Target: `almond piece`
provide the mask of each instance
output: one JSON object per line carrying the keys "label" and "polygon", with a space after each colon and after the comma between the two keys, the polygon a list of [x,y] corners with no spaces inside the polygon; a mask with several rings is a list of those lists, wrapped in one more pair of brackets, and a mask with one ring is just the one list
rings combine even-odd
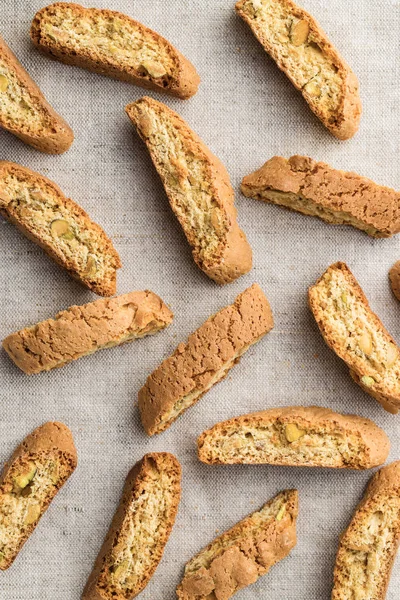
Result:
{"label": "almond piece", "polygon": [[296,22],[293,21],[291,28],[290,34],[290,38],[293,45],[297,47],[303,45],[307,41],[309,34],[310,28],[308,22],[305,20],[300,20]]}
{"label": "almond piece", "polygon": [[366,332],[362,333],[358,340],[358,344],[361,350],[368,356],[372,353],[373,346],[372,342],[372,338],[370,334]]}

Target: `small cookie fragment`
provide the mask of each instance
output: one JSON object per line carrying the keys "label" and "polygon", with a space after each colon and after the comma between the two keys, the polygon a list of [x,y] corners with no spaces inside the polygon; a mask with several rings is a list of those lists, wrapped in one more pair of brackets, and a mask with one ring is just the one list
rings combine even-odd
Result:
{"label": "small cookie fragment", "polygon": [[393,292],[397,299],[400,301],[400,261],[397,261],[390,270],[389,274],[390,284]]}

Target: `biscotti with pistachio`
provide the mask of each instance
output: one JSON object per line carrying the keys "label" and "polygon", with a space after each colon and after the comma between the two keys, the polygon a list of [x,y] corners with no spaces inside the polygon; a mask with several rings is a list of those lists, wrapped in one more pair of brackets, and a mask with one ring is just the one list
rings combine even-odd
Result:
{"label": "biscotti with pistachio", "polygon": [[200,79],[193,65],[169,42],[157,33],[126,15],[112,10],[92,8],[85,8],[77,4],[68,2],[56,2],[40,10],[34,17],[31,28],[31,40],[44,53],[64,63],[84,68],[90,71],[182,98],[188,98],[196,94]]}
{"label": "biscotti with pistachio", "polygon": [[198,440],[198,454],[201,461],[208,464],[268,464],[289,466],[369,469],[383,464],[387,459],[390,448],[390,442],[385,432],[370,420],[354,415],[342,415],[325,408],[313,406],[309,407],[296,406],[291,407],[271,409],[244,415],[219,423],[203,433]]}
{"label": "biscotti with pistachio", "polygon": [[347,139],[352,137],[358,129],[362,110],[357,78],[317,22],[314,17],[290,0],[240,0],[236,5],[236,11],[247,24],[264,48],[303,96],[312,110],[333,135],[340,139]]}
{"label": "biscotti with pistachio", "polygon": [[146,97],[126,107],[126,112],[146,144],[152,160],[160,176],[172,208],[181,225],[192,250],[194,261],[210,278],[221,284],[229,283],[249,271],[252,266],[252,252],[245,235],[237,223],[237,213],[234,203],[234,194],[227,171],[219,159],[215,157],[181,117],[165,105],[150,98]]}
{"label": "biscotti with pistachio", "polygon": [[0,160],[0,214],[16,226],[27,237],[38,245],[73,277],[94,292],[102,296],[112,296],[116,291],[116,271],[122,266],[119,256],[110,239],[101,227],[92,221],[87,213],[72,200],[66,197],[57,185],[45,177],[17,164]]}
{"label": "biscotti with pistachio", "polygon": [[64,120],[50,105],[37,85],[31,78],[3,39],[0,36],[0,126],[17,136],[24,142],[45,153],[54,154],[60,154],[68,150],[74,139],[73,131]]}
{"label": "biscotti with pistachio", "polygon": [[130,600],[138,595],[146,586],[152,577],[161,559],[176,518],[181,494],[181,467],[176,457],[168,453],[151,453],[146,455],[133,468],[127,477],[121,501],[82,596],[82,600]]}
{"label": "biscotti with pistachio", "polygon": [[326,343],[349,366],[351,376],[365,391],[378,400],[388,412],[397,413],[400,409],[400,360],[398,347],[377,316],[373,313],[363,292],[347,265],[339,262],[331,265],[318,281],[309,291],[309,304]]}
{"label": "biscotti with pistachio", "polygon": [[55,496],[73,472],[77,464],[77,455],[71,431],[64,424],[56,422],[48,422],[34,430],[30,435],[25,438],[3,469],[0,478],[0,569],[4,570],[9,568],[47,509]]}
{"label": "biscotti with pistachio", "polygon": [[165,328],[172,322],[173,314],[160,298],[150,290],[141,292],[133,292],[110,299],[100,299],[82,306],[73,306],[59,313],[56,317],[26,328],[8,336],[3,342],[3,347],[15,364],[27,374],[34,374],[60,367],[81,357],[89,355],[101,349],[113,347],[157,332]]}
{"label": "biscotti with pistachio", "polygon": [[164,360],[160,366],[150,375],[138,395],[141,417],[144,428],[149,435],[159,433],[166,429],[185,411],[196,402],[214,385],[223,379],[251,345],[257,342],[273,328],[273,316],[267,299],[259,286],[256,283],[238,296],[233,304],[224,308],[210,318],[193,333],[189,337],[187,343],[181,343],[170,357]]}
{"label": "biscotti with pistachio", "polygon": [[385,600],[392,568],[400,541],[400,460],[383,468],[374,475],[369,484],[364,497],[357,509],[350,524],[341,537],[334,572],[334,582],[331,600]]}
{"label": "biscotti with pistachio", "polygon": [[296,490],[285,490],[264,505],[261,510],[250,515],[220,536],[187,563],[183,580],[177,590],[177,595],[180,600],[201,600],[220,599],[227,600],[240,590],[256,582],[258,578],[266,574],[272,566],[287,556],[296,544],[296,521],[298,513],[298,494]]}

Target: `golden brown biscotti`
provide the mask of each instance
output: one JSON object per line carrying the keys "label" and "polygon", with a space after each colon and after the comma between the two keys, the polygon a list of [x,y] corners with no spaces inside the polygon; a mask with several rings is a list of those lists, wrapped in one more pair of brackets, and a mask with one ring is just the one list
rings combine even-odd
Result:
{"label": "golden brown biscotti", "polygon": [[370,482],[364,497],[357,509],[349,526],[341,537],[334,572],[334,584],[332,594],[332,600],[384,600],[388,586],[391,572],[400,540],[400,460],[383,468],[374,475]]}
{"label": "golden brown biscotti", "polygon": [[372,421],[355,415],[342,415],[325,408],[313,406],[309,407],[296,406],[292,407],[271,409],[244,415],[219,423],[203,433],[198,440],[198,454],[201,461],[208,464],[272,464],[276,465],[360,469],[369,469],[383,464],[389,455],[390,442],[385,432]]}
{"label": "golden brown biscotti", "polygon": [[390,284],[393,292],[397,299],[400,300],[400,261],[397,261],[392,267],[390,270],[389,274]]}
{"label": "golden brown biscotti", "polygon": [[362,110],[357,78],[314,18],[291,0],[240,0],[236,5],[236,11],[247,24],[264,48],[303,96],[312,110],[333,135],[342,140],[352,138],[358,129]]}
{"label": "golden brown biscotti", "polygon": [[37,525],[40,519],[49,506],[54,497],[73,472],[77,464],[77,455],[71,431],[64,424],[55,422],[48,422],[34,430],[31,434],[24,439],[11,458],[5,465],[0,477],[0,570],[8,569]]}
{"label": "golden brown biscotti", "polygon": [[44,53],[64,63],[84,68],[90,71],[182,98],[189,98],[197,92],[200,79],[195,68],[172,44],[155,32],[124,14],[107,9],[85,8],[75,3],[57,2],[41,9],[35,16],[31,28],[31,40]]}
{"label": "golden brown biscotti", "polygon": [[237,213],[234,203],[234,194],[227,171],[220,161],[209,150],[181,117],[165,105],[150,98],[145,97],[126,107],[126,111],[141,137],[145,141],[152,160],[161,178],[171,206],[181,225],[193,252],[193,257],[197,265],[212,279],[221,284],[229,283],[249,271],[252,266],[252,252],[245,235],[239,227],[236,219]]}
{"label": "golden brown biscotti", "polygon": [[224,308],[212,316],[189,337],[187,343],[181,343],[170,357],[164,360],[160,366],[149,376],[145,384],[139,392],[139,407],[144,428],[149,435],[160,433],[166,429],[186,410],[200,399],[213,385],[222,380],[250,346],[258,341],[273,328],[273,316],[268,302],[259,285],[255,284],[238,296],[233,304]]}
{"label": "golden brown biscotti", "polygon": [[282,206],[307,215],[318,217],[330,224],[347,224],[364,231],[369,235],[375,237],[389,237],[400,231],[400,193],[387,187],[381,186],[366,178],[354,173],[334,169],[327,164],[304,156],[293,156],[287,159],[275,155],[258,170],[243,179],[241,189],[245,196]]}
{"label": "golden brown biscotti", "polygon": [[12,133],[23,141],[40,151],[51,154],[61,154],[69,149],[74,139],[72,130],[60,115],[49,105],[41,91],[19,62],[4,40],[0,36],[0,126]]}
{"label": "golden brown biscotti", "polygon": [[161,559],[176,518],[181,494],[181,467],[176,457],[168,453],[151,453],[145,455],[141,461],[136,464],[127,477],[121,501],[82,596],[82,600],[130,600],[138,595],[146,586],[153,575]]}
{"label": "golden brown biscotti", "polygon": [[387,411],[397,413],[400,408],[400,360],[398,347],[377,316],[373,313],[363,292],[347,265],[339,262],[331,265],[318,281],[309,291],[309,304],[326,343],[349,366],[352,377],[365,391],[378,400]]}
{"label": "golden brown biscotti", "polygon": [[94,292],[102,296],[112,296],[116,291],[116,272],[122,265],[118,254],[109,238],[101,227],[92,221],[86,212],[72,200],[66,197],[57,185],[45,177],[22,166],[6,161],[0,161],[0,214],[10,221],[27,237],[38,245],[73,277]]}
{"label": "golden brown biscotti", "polygon": [[296,522],[298,511],[298,494],[296,490],[285,490],[270,501],[259,511],[250,515],[220,536],[187,563],[184,577],[177,590],[177,597],[182,600],[227,600],[243,588],[257,581],[259,577],[266,574],[272,566],[287,556],[296,544]]}
{"label": "golden brown biscotti", "polygon": [[89,355],[101,349],[116,346],[157,332],[165,328],[172,322],[173,314],[158,296],[148,290],[143,292],[133,292],[110,299],[103,299],[81,306],[73,306],[59,313],[56,317],[26,328],[8,336],[3,342],[3,347],[16,365],[27,374],[34,374],[60,367],[83,356]]}

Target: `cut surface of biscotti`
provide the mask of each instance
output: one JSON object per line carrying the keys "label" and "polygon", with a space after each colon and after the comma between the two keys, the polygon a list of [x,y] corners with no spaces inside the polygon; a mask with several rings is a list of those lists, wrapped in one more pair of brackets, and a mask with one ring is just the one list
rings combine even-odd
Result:
{"label": "cut surface of biscotti", "polygon": [[334,263],[309,291],[309,303],[320,330],[326,342],[349,367],[353,379],[368,393],[374,397],[390,412],[397,413],[400,408],[400,360],[398,347],[377,316],[373,313],[363,292],[347,265],[343,263]]}
{"label": "cut surface of biscotti", "polygon": [[341,537],[335,565],[332,600],[384,600],[388,586],[393,564],[400,541],[400,460],[383,468],[375,474],[371,480],[364,497],[357,509],[349,526]]}
{"label": "cut surface of biscotti", "polygon": [[146,455],[129,473],[125,483],[122,499],[83,593],[82,600],[130,600],[138,595],[146,586],[153,575],[160,561],[174,524],[180,500],[181,490],[181,467],[176,457],[168,453],[151,453]]}
{"label": "cut surface of biscotti", "polygon": [[139,407],[144,428],[149,435],[161,432],[169,427],[182,413],[196,402],[215,384],[223,379],[245,351],[273,328],[273,316],[268,302],[259,285],[255,284],[238,296],[233,304],[224,308],[210,318],[193,333],[189,337],[187,343],[181,343],[170,357],[165,360],[148,378],[146,383],[139,392]]}
{"label": "cut surface of biscotti", "polygon": [[111,241],[102,228],[91,220],[87,213],[73,201],[65,196],[58,186],[43,176],[17,164],[0,160],[0,213],[30,239],[44,249],[46,253],[75,278],[94,292],[103,296],[112,296],[116,291],[116,274],[121,265],[120,258]]}
{"label": "cut surface of biscotti", "polygon": [[196,93],[200,80],[195,68],[172,44],[155,32],[124,14],[111,10],[91,8],[85,8],[75,3],[58,2],[40,10],[34,18],[31,29],[31,39],[40,50],[64,63],[85,68],[91,71],[183,98],[189,98]]}
{"label": "cut surface of biscotti", "polygon": [[76,359],[93,353],[101,349],[113,347],[157,332],[165,328],[172,322],[173,314],[160,298],[151,291],[133,292],[110,299],[100,299],[82,306],[73,306],[61,312],[53,319],[47,320],[9,335],[3,342],[3,347],[17,366],[27,374],[34,374],[60,367]]}
{"label": "cut surface of biscotti", "polygon": [[272,409],[241,416],[219,423],[203,433],[198,440],[198,454],[201,461],[208,464],[268,464],[296,466],[367,469],[381,465],[387,460],[390,448],[390,443],[386,433],[370,420],[354,415],[342,415],[325,408],[297,406],[293,407]]}
{"label": "cut surface of biscotti", "polygon": [[39,427],[26,437],[5,466],[0,477],[0,569],[4,570],[10,567],[21,549],[37,525],[40,519],[57,493],[73,472],[77,463],[77,456],[71,431],[63,423],[49,422]]}
{"label": "cut surface of biscotti", "polygon": [[64,120],[54,110],[48,103],[38,87],[25,70],[2,38],[0,36],[0,126],[14,134],[26,143],[43,152],[51,154],[60,154],[68,150],[72,143],[74,138],[73,132]]}
{"label": "cut surface of biscotti", "polygon": [[240,590],[256,581],[260,576],[265,575],[274,564],[286,557],[296,544],[296,522],[298,511],[298,494],[296,490],[287,490],[282,492],[266,504],[261,510],[250,515],[220,536],[187,563],[183,580],[177,590],[177,596],[182,600],[202,600],[219,599],[227,600]]}
{"label": "cut surface of biscotti", "polygon": [[180,116],[163,104],[150,98],[145,97],[126,107],[126,112],[146,144],[153,162],[161,178],[171,206],[181,225],[193,252],[193,257],[197,265],[212,279],[221,284],[230,282],[249,271],[252,266],[252,252],[245,235],[239,227],[236,219],[237,213],[234,203],[234,194],[227,171],[220,161],[214,156]]}
{"label": "cut surface of biscotti", "polygon": [[400,231],[400,193],[387,187],[381,186],[355,173],[333,169],[329,165],[304,156],[292,156],[289,160],[275,155],[258,170],[243,179],[241,189],[245,196],[282,206],[307,215],[318,217],[330,224],[347,224],[364,231],[369,235],[375,237],[389,237]]}
{"label": "cut surface of biscotti", "polygon": [[357,132],[361,115],[361,105],[358,80],[355,75],[313,17],[291,0],[240,0],[236,5],[236,11],[249,26],[256,37],[280,68],[300,91],[312,110],[333,135],[341,139],[351,138]]}

